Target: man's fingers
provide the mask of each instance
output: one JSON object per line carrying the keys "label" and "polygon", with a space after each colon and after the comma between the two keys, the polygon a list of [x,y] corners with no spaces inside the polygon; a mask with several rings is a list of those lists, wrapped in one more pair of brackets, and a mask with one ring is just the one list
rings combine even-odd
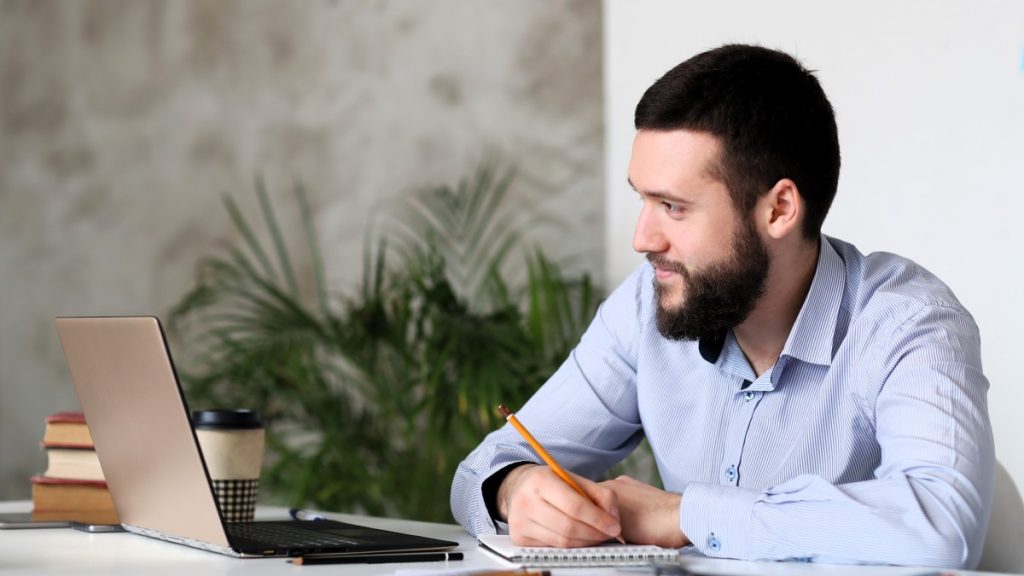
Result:
{"label": "man's fingers", "polygon": [[545,546],[564,547],[582,547],[589,546],[608,540],[608,535],[587,524],[565,514],[563,510],[559,509],[547,502],[543,502],[533,510],[521,530],[524,537],[540,543]]}
{"label": "man's fingers", "polygon": [[584,540],[592,542],[598,542],[606,540],[613,534],[608,533],[618,531],[618,521],[586,499],[573,492],[571,497],[550,502],[552,507],[537,517],[537,521],[558,535],[570,540]]}
{"label": "man's fingers", "polygon": [[562,547],[580,547],[596,544],[618,534],[621,529],[617,518],[601,507],[606,506],[614,510],[616,505],[614,492],[607,488],[597,486],[584,479],[580,479],[585,491],[602,503],[596,504],[586,497],[582,496],[547,468],[540,468],[529,472],[517,488],[509,519],[510,532],[514,543],[521,546],[538,545]]}
{"label": "man's fingers", "polygon": [[[621,532],[621,528],[618,516],[617,497],[613,491],[583,478],[576,477],[577,483],[587,492],[588,497],[581,496],[570,487],[566,486],[576,498],[563,497],[552,503],[567,515],[596,529],[607,537],[615,537]],[[559,490],[560,494],[569,494]]]}
{"label": "man's fingers", "polygon": [[520,517],[515,515],[510,520],[510,532],[514,544],[522,546],[584,547],[606,541],[608,536],[588,525],[568,517],[560,510],[546,503],[539,503],[525,511],[528,515]]}
{"label": "man's fingers", "polygon": [[572,538],[556,532],[541,524],[531,523],[531,527],[513,533],[512,540],[513,544],[520,546],[571,548],[588,547],[608,540],[604,535],[599,535],[593,539],[584,539]]}
{"label": "man's fingers", "polygon": [[[617,495],[612,489],[597,483],[588,482],[584,489],[597,506],[605,511],[619,523],[620,520]],[[618,534],[609,534],[614,536]]]}

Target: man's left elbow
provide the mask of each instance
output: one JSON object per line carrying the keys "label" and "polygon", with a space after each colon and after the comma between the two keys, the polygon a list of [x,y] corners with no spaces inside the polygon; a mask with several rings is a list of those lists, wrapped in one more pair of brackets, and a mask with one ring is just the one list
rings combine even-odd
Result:
{"label": "man's left elbow", "polygon": [[980,561],[984,540],[984,533],[977,534],[977,528],[971,527],[962,527],[963,531],[957,530],[937,531],[928,543],[922,543],[916,558],[906,564],[948,569],[974,569]]}

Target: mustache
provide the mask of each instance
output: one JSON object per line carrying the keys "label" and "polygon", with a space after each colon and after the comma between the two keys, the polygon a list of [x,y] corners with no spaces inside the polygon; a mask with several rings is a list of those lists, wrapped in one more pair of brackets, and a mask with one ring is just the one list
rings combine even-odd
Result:
{"label": "mustache", "polygon": [[654,266],[658,268],[671,271],[679,274],[686,278],[689,276],[689,271],[680,263],[674,262],[661,255],[649,253],[646,256],[647,260]]}

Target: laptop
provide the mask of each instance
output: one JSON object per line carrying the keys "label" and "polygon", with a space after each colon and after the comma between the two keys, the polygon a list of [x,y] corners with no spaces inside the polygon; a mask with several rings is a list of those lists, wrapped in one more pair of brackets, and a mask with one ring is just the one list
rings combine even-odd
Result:
{"label": "laptop", "polygon": [[454,542],[383,530],[329,520],[225,523],[218,508],[208,471],[191,424],[188,409],[159,320],[154,317],[57,317],[56,325],[72,379],[84,412],[112,498],[124,528],[138,534],[238,557],[273,557],[315,554],[339,554],[350,555],[451,550],[459,545]]}

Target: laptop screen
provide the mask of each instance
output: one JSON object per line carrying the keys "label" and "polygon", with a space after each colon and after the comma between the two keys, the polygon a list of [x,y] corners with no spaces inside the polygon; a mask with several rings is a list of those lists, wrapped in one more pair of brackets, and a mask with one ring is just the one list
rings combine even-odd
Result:
{"label": "laptop screen", "polygon": [[176,376],[159,321],[154,317],[96,317],[92,318],[57,318],[56,324],[68,367],[91,432],[106,480],[122,523],[178,537],[196,540],[228,548],[229,543],[188,414],[187,406]]}

